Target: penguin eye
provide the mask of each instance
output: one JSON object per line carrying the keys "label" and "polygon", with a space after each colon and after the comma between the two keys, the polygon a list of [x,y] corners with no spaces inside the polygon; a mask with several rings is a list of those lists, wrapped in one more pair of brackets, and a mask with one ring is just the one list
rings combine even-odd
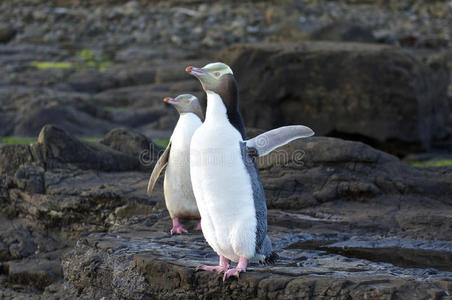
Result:
{"label": "penguin eye", "polygon": [[220,72],[216,71],[218,72],[214,72],[214,76],[217,77],[221,76],[220,75]]}

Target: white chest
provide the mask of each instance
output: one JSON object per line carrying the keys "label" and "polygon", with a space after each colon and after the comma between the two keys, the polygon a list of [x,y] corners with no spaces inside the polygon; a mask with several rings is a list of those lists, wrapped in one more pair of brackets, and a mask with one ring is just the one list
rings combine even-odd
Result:
{"label": "white chest", "polygon": [[171,137],[171,148],[167,168],[166,168],[164,185],[165,201],[169,212],[172,217],[194,216],[198,214],[195,197],[194,198],[190,176],[190,144],[193,134],[202,125],[201,121],[195,114],[189,113],[183,113],[180,117]]}
{"label": "white chest", "polygon": [[242,140],[241,134],[232,126],[227,118],[226,110],[220,97],[215,94],[208,94],[208,104],[205,123],[194,133],[191,144],[190,167],[193,189],[201,216],[204,236],[208,242],[217,253],[235,261],[241,256],[250,256],[254,254],[256,224],[255,217],[255,210],[251,180],[244,164],[240,147]]}

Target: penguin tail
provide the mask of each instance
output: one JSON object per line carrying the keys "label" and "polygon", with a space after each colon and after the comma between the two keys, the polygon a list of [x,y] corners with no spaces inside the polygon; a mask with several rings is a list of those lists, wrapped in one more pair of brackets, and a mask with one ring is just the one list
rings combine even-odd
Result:
{"label": "penguin tail", "polygon": [[274,251],[269,254],[271,255],[266,256],[264,260],[264,264],[268,265],[272,265],[273,264],[279,259],[279,255],[275,252]]}

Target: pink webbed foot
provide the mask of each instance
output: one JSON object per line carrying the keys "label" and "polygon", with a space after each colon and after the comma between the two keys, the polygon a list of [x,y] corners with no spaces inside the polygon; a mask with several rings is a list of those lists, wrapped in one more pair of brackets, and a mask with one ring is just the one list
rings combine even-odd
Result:
{"label": "pink webbed foot", "polygon": [[196,228],[195,229],[195,230],[200,231],[202,231],[201,221],[200,220],[197,224]]}
{"label": "pink webbed foot", "polygon": [[229,277],[233,276],[239,278],[239,274],[242,272],[246,272],[247,265],[248,263],[248,259],[241,257],[239,260],[239,262],[236,268],[234,268],[227,270],[224,274],[223,281],[226,281]]}
{"label": "pink webbed foot", "polygon": [[224,256],[220,256],[219,266],[199,266],[194,270],[197,271],[201,270],[208,271],[215,271],[219,274],[228,271],[230,265],[230,261],[226,258]]}
{"label": "pink webbed foot", "polygon": [[178,218],[175,218],[172,220],[173,226],[170,232],[172,236],[173,235],[176,234],[188,233],[188,231],[183,227]]}

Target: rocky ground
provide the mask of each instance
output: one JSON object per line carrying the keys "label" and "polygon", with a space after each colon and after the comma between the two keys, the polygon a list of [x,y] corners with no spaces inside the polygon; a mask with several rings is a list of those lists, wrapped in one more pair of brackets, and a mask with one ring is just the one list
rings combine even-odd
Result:
{"label": "rocky ground", "polygon": [[[161,184],[157,184],[157,191],[150,200],[145,193],[151,162],[141,168],[132,166],[139,160],[133,153],[138,149],[149,152],[145,137],[129,131],[115,131],[108,134],[109,145],[79,141],[56,127],[46,126],[35,143],[27,146],[13,145],[0,148],[2,167],[1,199],[2,203],[1,259],[2,296],[6,298],[59,299],[87,298],[130,299],[165,298],[215,298],[221,296],[229,298],[292,298],[335,297],[340,299],[385,298],[447,299],[452,291],[451,198],[452,169],[448,167],[420,169],[406,165],[395,157],[360,143],[320,137],[294,142],[275,153],[260,159],[259,164],[269,207],[269,230],[275,249],[282,258],[273,266],[254,265],[238,281],[233,279],[224,284],[216,274],[194,273],[194,267],[201,263],[214,263],[216,256],[198,232],[176,238],[169,235],[170,220],[163,204]],[[123,141],[121,151],[112,148],[118,140]],[[250,130],[250,136],[258,131]]]}
{"label": "rocky ground", "polygon": [[[190,0],[170,1],[4,0],[0,6],[0,136],[32,137],[33,143],[0,146],[0,299],[81,299],[226,298],[449,299],[452,295],[452,166],[416,168],[402,162],[395,156],[426,160],[452,157],[451,79],[452,61],[452,3],[448,1],[281,1],[263,2],[221,1],[210,4]],[[204,100],[199,83],[184,72],[186,65],[200,66],[220,59],[231,65],[239,82],[242,110],[250,137],[265,129],[298,122],[312,127],[319,136],[293,143],[258,161],[269,208],[269,233],[281,259],[273,266],[254,265],[239,279],[223,283],[218,275],[193,271],[199,263],[215,263],[216,257],[199,232],[177,237],[169,236],[170,221],[164,205],[160,181],[151,199],[145,193],[149,173],[162,149],[152,141],[168,139],[178,114],[161,100],[165,97],[190,92]]]}

